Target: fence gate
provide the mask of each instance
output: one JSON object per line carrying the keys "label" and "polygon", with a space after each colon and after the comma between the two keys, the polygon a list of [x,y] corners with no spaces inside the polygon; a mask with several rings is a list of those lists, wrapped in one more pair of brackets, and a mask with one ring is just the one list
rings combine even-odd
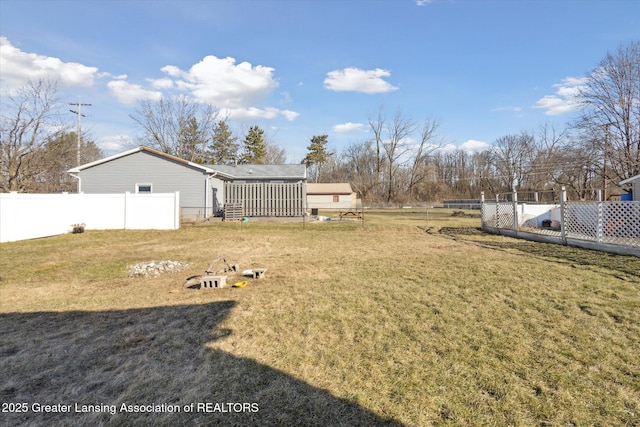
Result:
{"label": "fence gate", "polygon": [[269,216],[286,217],[301,216],[305,213],[306,201],[306,188],[303,182],[291,183],[271,183],[265,182],[243,183],[225,182],[224,204],[242,204],[244,215],[252,217],[261,216]]}

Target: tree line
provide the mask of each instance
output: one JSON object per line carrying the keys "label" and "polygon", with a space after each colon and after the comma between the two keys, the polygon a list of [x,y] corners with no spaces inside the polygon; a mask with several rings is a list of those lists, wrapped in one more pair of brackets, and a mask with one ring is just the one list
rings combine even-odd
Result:
{"label": "tree line", "polygon": [[[349,182],[364,202],[401,203],[416,201],[435,201],[451,198],[477,198],[482,190],[490,196],[515,190],[546,192],[552,196],[564,185],[574,199],[593,199],[625,179],[640,174],[640,42],[634,41],[611,52],[588,74],[576,97],[581,107],[579,117],[561,128],[548,125],[499,137],[483,152],[468,152],[461,149],[445,150],[445,145],[438,135],[440,121],[431,117],[419,122],[399,109],[390,115],[383,106],[367,120],[371,138],[351,144],[340,152],[331,151],[327,134],[312,135],[303,162],[307,167],[309,180],[313,182]],[[77,135],[63,125],[57,104],[55,83],[41,81],[24,87],[14,95],[3,98],[0,161],[0,191],[44,192],[71,191],[75,182],[65,171],[75,166],[78,145],[83,163],[102,158],[102,153],[88,135]],[[277,164],[286,162],[286,151],[268,139],[260,127],[252,126],[240,137],[236,136],[214,107],[181,97],[141,102],[130,118],[142,132],[140,143],[193,162],[204,164]]]}

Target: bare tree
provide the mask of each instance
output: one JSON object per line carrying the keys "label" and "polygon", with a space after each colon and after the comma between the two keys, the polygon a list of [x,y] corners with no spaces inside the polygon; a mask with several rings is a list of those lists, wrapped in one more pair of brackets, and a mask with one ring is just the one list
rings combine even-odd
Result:
{"label": "bare tree", "polygon": [[375,149],[373,141],[364,141],[366,142],[352,144],[345,149],[341,156],[340,166],[342,178],[351,183],[353,190],[361,196],[362,200],[372,201],[376,201],[378,196],[376,192],[378,183],[377,176],[378,172],[376,147]]}
{"label": "bare tree", "polygon": [[265,164],[285,164],[287,159],[286,150],[282,147],[272,142],[271,143],[267,138],[266,143],[266,151],[264,159]]}
{"label": "bare tree", "polygon": [[439,124],[437,120],[428,118],[424,122],[421,132],[420,140],[414,151],[409,170],[407,192],[410,198],[414,198],[414,190],[415,186],[426,178],[427,174],[427,168],[426,159],[437,150],[442,147],[442,143],[435,144],[434,141]]}
{"label": "bare tree", "polygon": [[58,106],[56,102],[57,87],[55,83],[43,80],[36,82],[31,82],[18,90],[15,95],[9,95],[3,98],[0,133],[1,144],[0,155],[0,190],[5,192],[14,191],[30,191],[34,189],[35,183],[45,170],[42,147],[50,140],[63,131],[59,117]]}
{"label": "bare tree", "polygon": [[158,101],[145,100],[140,102],[134,114],[129,115],[145,133],[141,138],[142,143],[166,153],[192,161],[198,161],[204,158],[207,145],[214,132],[218,115],[218,111],[210,105],[198,103],[185,97],[167,99],[163,98]]}
{"label": "bare tree", "polygon": [[600,173],[605,181],[610,179],[616,182],[640,174],[640,41],[634,41],[626,45],[620,46],[616,52],[607,54],[597,67],[587,76],[587,84],[579,91],[579,98],[585,107],[578,126],[586,136],[586,140],[595,144],[602,154]]}
{"label": "bare tree", "polygon": [[396,175],[399,168],[409,159],[405,157],[410,151],[408,138],[412,135],[416,128],[415,122],[402,114],[399,109],[390,123],[386,120],[382,107],[376,120],[369,120],[369,124],[374,134],[376,145],[376,155],[377,159],[376,164],[378,175],[381,171],[381,166],[380,147],[382,147],[383,154],[386,166],[385,177],[385,198],[388,203],[393,199],[397,189],[395,185]]}
{"label": "bare tree", "polygon": [[531,175],[531,160],[533,156],[533,152],[534,137],[525,131],[518,135],[508,135],[498,138],[492,146],[490,152],[490,161],[496,172],[501,184],[499,191],[503,191],[507,192],[513,189],[519,189],[527,186],[529,180]]}

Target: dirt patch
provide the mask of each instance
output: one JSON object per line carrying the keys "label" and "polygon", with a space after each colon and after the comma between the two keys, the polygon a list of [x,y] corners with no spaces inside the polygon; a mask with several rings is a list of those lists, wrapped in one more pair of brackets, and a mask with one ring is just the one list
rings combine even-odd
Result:
{"label": "dirt patch", "polygon": [[450,215],[453,217],[464,217],[475,218],[479,218],[480,216],[479,214],[475,214],[467,213],[463,211],[455,211]]}
{"label": "dirt patch", "polygon": [[442,227],[439,229],[439,233],[449,235],[480,235],[484,233],[481,230],[481,229],[473,227]]}

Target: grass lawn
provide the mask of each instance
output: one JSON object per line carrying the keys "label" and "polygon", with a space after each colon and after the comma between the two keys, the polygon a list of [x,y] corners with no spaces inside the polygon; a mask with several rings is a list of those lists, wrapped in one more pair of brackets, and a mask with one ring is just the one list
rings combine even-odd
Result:
{"label": "grass lawn", "polygon": [[[227,222],[183,227],[175,231],[94,231],[0,245],[0,388],[2,425],[366,425],[549,425],[640,425],[640,259],[480,233],[478,217],[453,217],[450,210],[407,209],[366,212],[364,225],[358,221],[331,221],[316,223]],[[201,290],[183,287],[186,277],[203,273],[210,261],[221,256],[245,269],[267,267],[265,279],[249,281],[248,287]],[[130,265],[151,260],[189,261],[189,267],[181,272],[148,278],[128,277]],[[242,278],[231,274],[229,284]]]}

